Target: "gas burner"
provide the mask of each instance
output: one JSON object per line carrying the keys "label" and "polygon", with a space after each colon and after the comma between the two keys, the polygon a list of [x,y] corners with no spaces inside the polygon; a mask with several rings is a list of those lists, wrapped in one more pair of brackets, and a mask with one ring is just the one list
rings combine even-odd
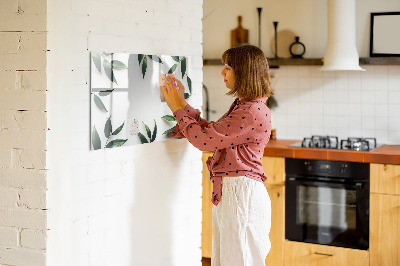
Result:
{"label": "gas burner", "polygon": [[301,147],[312,148],[321,148],[338,149],[338,137],[334,136],[320,136],[314,135],[310,138],[304,138],[301,144]]}
{"label": "gas burner", "polygon": [[340,148],[346,150],[366,151],[369,151],[376,148],[377,146],[376,138],[347,138],[349,139],[345,139],[341,140],[341,143]]}
{"label": "gas burner", "polygon": [[314,135],[310,138],[304,138],[302,142],[298,142],[288,146],[295,147],[311,148],[338,149],[344,150],[365,151],[370,151],[382,145],[377,145],[376,138],[372,138],[350,137],[346,139],[342,139],[339,144],[338,137],[334,136],[322,136]]}

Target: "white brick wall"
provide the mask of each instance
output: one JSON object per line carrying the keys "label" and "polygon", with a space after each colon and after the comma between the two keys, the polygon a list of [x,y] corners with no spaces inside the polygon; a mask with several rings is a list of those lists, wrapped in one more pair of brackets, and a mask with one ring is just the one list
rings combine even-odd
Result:
{"label": "white brick wall", "polygon": [[[202,57],[202,0],[153,0],[147,1],[133,0],[73,0],[65,1],[48,1],[48,36],[47,71],[48,103],[47,166],[49,170],[47,199],[49,212],[48,221],[47,264],[60,266],[81,265],[201,265],[201,183],[202,179],[201,152],[188,145],[187,140],[176,140],[104,150],[90,151],[89,134],[89,51],[97,51],[187,55],[198,56],[194,59],[193,94],[189,103],[196,107],[201,107]],[[30,202],[37,207],[40,202]]]}
{"label": "white brick wall", "polygon": [[42,249],[42,250],[46,249],[46,235],[45,231],[33,230],[32,230],[25,229],[21,231],[21,246],[28,248],[35,249]]}
{"label": "white brick wall", "polygon": [[5,0],[0,3],[0,131],[0,265],[45,265],[45,249],[47,217],[46,206],[46,125],[46,49],[47,45],[46,22],[46,1],[21,1]]}
{"label": "white brick wall", "polygon": [[13,247],[17,248],[18,247],[19,237],[19,230],[15,228],[10,228],[0,227],[0,247]]}

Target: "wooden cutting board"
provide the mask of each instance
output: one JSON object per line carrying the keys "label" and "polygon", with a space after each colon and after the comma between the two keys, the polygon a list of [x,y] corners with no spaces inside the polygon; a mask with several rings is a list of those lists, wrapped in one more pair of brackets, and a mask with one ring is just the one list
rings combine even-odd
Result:
{"label": "wooden cutting board", "polygon": [[240,16],[238,16],[238,27],[235,29],[231,31],[231,48],[235,47],[239,44],[241,44],[248,43],[249,37],[249,31],[241,26],[242,17]]}

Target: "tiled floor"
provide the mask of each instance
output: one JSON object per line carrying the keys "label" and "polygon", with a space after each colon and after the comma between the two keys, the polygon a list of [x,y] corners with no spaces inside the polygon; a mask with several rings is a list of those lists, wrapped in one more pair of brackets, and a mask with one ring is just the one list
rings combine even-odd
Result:
{"label": "tiled floor", "polygon": [[211,266],[211,259],[209,258],[204,258],[203,256],[202,261],[202,266]]}

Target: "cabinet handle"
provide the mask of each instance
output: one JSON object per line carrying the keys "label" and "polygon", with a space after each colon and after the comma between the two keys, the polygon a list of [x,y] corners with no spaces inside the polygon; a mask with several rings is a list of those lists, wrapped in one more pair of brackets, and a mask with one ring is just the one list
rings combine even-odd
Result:
{"label": "cabinet handle", "polygon": [[318,255],[331,256],[335,256],[335,254],[330,254],[324,253],[314,252],[314,254]]}

